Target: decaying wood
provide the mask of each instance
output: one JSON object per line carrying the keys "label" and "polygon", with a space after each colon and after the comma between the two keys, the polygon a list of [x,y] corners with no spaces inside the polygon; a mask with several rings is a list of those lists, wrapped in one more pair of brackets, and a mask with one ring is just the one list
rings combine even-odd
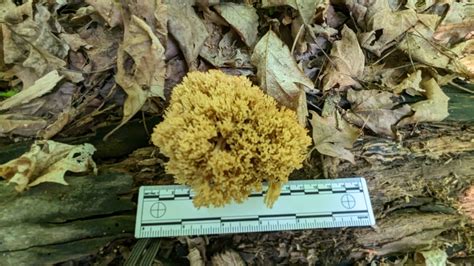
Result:
{"label": "decaying wood", "polygon": [[96,176],[66,176],[69,186],[51,183],[46,183],[33,188],[19,195],[11,185],[7,186],[4,182],[0,183],[0,265],[40,265],[56,263],[97,253],[98,250],[112,240],[123,237],[130,237],[134,229],[134,206],[129,195],[132,188],[132,178],[128,175],[115,173]]}
{"label": "decaying wood", "polygon": [[[402,142],[367,136],[362,136],[353,149],[357,164],[343,163],[331,168],[331,172],[337,177],[362,176],[366,178],[377,223],[374,228],[355,229],[351,228],[209,236],[208,254],[219,254],[230,248],[236,251],[247,264],[267,265],[277,263],[319,263],[332,264],[357,260],[367,261],[379,257],[412,254],[424,250],[440,250],[456,261],[473,259],[474,223],[472,219],[472,194],[474,183],[474,124],[468,121],[417,125],[399,130]],[[40,264],[60,262],[96,253],[103,246],[114,239],[132,236],[135,216],[130,196],[120,196],[132,191],[132,177],[122,174],[104,174],[99,176],[67,177],[70,186],[55,184],[42,184],[18,196],[13,187],[0,184],[0,265],[27,264],[34,261]],[[300,171],[291,176],[295,179],[322,178],[321,156],[317,155]],[[145,163],[147,167],[160,168],[158,159],[150,159],[151,150],[143,153],[133,153],[140,157],[128,161]],[[389,147],[385,151],[378,147]]]}
{"label": "decaying wood", "polygon": [[[414,130],[418,133],[406,138],[402,145],[403,153],[393,161],[394,154],[388,154],[386,159],[382,155],[370,161],[364,155],[364,144],[374,143],[373,137],[367,136],[362,138],[359,145],[353,150],[357,160],[356,166],[346,163],[338,166],[338,177],[361,176],[366,178],[377,223],[374,228],[356,229],[332,229],[262,234],[256,236],[245,234],[233,239],[233,245],[237,246],[240,254],[247,258],[247,262],[262,264],[278,261],[293,263],[308,263],[311,253],[318,258],[317,262],[333,264],[355,260],[370,260],[375,257],[411,254],[417,251],[440,248],[450,256],[457,257],[472,253],[474,249],[472,242],[474,238],[474,223],[468,210],[463,210],[460,205],[465,204],[465,193],[474,183],[474,125],[461,125],[441,123],[440,124],[420,125],[415,128],[409,128],[402,132],[408,134]],[[383,139],[375,139],[383,144],[401,144]],[[310,173],[312,169],[304,169],[304,175]],[[311,173],[322,176],[317,170]]]}

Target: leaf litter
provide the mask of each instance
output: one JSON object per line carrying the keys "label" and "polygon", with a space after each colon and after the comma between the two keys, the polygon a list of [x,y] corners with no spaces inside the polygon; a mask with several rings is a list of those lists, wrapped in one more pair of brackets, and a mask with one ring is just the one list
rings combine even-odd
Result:
{"label": "leaf litter", "polygon": [[[245,75],[280,104],[294,110],[300,123],[312,130],[314,149],[324,157],[340,159],[355,163],[352,145],[361,134],[398,138],[397,129],[410,124],[440,121],[448,116],[449,99],[441,87],[456,80],[474,82],[474,6],[468,1],[336,1],[318,0],[174,1],[160,0],[130,1],[92,0],[80,1],[0,1],[0,137],[12,141],[31,139],[38,141],[28,153],[3,166],[1,175],[16,184],[19,191],[42,182],[64,183],[64,171],[83,172],[96,167],[90,157],[95,149],[89,145],[72,146],[46,141],[58,137],[74,137],[93,132],[106,123],[116,126],[108,135],[111,139],[115,130],[137,117],[161,116],[174,87],[189,71],[203,71],[216,68],[233,75]],[[71,151],[79,151],[85,159],[80,162],[71,159]],[[45,151],[45,146],[56,147],[61,152]],[[26,171],[35,162],[41,168]],[[13,174],[12,168],[23,170]]]}

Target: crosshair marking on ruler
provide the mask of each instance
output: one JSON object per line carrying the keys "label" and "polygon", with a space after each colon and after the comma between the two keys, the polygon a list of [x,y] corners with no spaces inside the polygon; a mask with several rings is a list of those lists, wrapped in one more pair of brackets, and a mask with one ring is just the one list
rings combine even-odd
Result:
{"label": "crosshair marking on ruler", "polygon": [[163,216],[166,212],[166,205],[161,202],[155,202],[150,208],[150,212],[151,216],[156,217],[154,218],[159,218]]}
{"label": "crosshair marking on ruler", "polygon": [[355,207],[356,203],[355,199],[352,195],[348,194],[344,194],[341,198],[341,202],[342,206],[346,208],[347,209],[351,209]]}

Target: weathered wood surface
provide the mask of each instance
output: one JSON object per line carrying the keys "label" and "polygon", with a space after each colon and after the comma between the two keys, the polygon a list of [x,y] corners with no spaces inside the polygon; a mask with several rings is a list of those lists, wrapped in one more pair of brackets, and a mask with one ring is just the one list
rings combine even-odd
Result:
{"label": "weathered wood surface", "polygon": [[96,253],[102,247],[112,240],[122,237],[128,237],[133,234],[134,226],[134,205],[131,200],[132,180],[131,176],[117,173],[111,173],[94,176],[71,176],[65,178],[70,185],[64,186],[59,184],[47,183],[32,188],[24,193],[18,194],[12,186],[7,186],[4,181],[0,183],[0,265],[38,265],[51,264]]}
{"label": "weathered wood surface", "polygon": [[[460,207],[460,201],[466,189],[474,184],[474,104],[468,104],[472,98],[471,94],[452,90],[451,94],[450,119],[456,122],[414,126],[404,130],[405,137],[402,144],[368,136],[363,137],[353,150],[358,164],[341,163],[333,173],[336,177],[363,176],[367,179],[377,223],[375,228],[355,229],[315,230],[259,234],[223,235],[215,240],[228,243],[245,257],[255,257],[255,262],[267,265],[275,262],[275,256],[280,261],[290,261],[293,253],[315,254],[320,262],[330,264],[345,260],[410,252],[428,248],[449,247],[449,255],[461,250],[470,252],[465,256],[473,256],[474,233],[472,219]],[[56,263],[97,253],[100,248],[115,239],[132,236],[134,228],[134,205],[131,199],[134,190],[131,176],[115,173],[96,176],[71,176],[66,179],[71,185],[41,184],[20,195],[0,181],[0,265],[24,265]],[[141,123],[116,134],[109,142],[103,143],[100,134],[80,141],[92,142],[98,149],[99,159],[126,155],[135,149],[147,145],[148,139]],[[367,151],[373,141],[397,146],[398,157],[389,154],[371,157]],[[316,155],[312,164],[293,176],[299,178],[322,178],[320,157]],[[26,143],[13,146],[0,146],[0,162],[14,158],[29,147]],[[285,243],[288,253],[283,252],[281,243]],[[147,124],[149,129],[154,125],[155,121]]]}

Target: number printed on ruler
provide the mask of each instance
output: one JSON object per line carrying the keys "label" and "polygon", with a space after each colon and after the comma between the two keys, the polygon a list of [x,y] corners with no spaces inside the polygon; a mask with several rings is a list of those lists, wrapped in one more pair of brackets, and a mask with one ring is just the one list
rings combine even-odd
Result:
{"label": "number printed on ruler", "polygon": [[246,201],[240,204],[234,203],[218,208],[195,208],[192,202],[195,193],[187,187],[178,185],[164,186],[145,186],[140,188],[139,194],[135,234],[135,238],[166,237],[192,235],[255,232],[343,227],[362,226],[373,226],[375,222],[365,179],[357,177],[326,180],[312,180],[290,181],[282,187],[280,196],[271,209],[264,204],[265,188],[260,193],[252,193]]}

